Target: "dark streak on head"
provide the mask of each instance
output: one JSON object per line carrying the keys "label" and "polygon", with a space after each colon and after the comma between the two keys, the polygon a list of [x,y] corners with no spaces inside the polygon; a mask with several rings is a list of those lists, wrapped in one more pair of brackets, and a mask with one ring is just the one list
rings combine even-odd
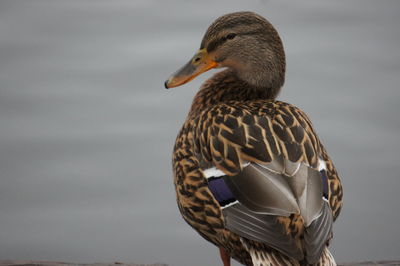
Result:
{"label": "dark streak on head", "polygon": [[[221,38],[216,39],[219,32],[228,31],[238,33],[234,31],[236,27],[250,26],[257,23],[260,23],[261,17],[252,16],[250,20],[248,14],[255,14],[251,12],[237,12],[235,13],[228,14],[217,19],[208,29],[203,38],[201,45],[201,49],[205,48],[207,40],[213,40],[207,46],[207,51],[209,46],[213,48],[225,42],[226,41]],[[212,44],[213,43],[217,43],[218,45]],[[215,49],[210,49],[213,50]]]}
{"label": "dark streak on head", "polygon": [[219,38],[221,39],[216,39],[212,41],[207,45],[206,49],[208,53],[209,53],[216,50],[216,49],[224,43],[225,43],[227,39],[225,38]]}
{"label": "dark streak on head", "polygon": [[[224,37],[217,39],[215,39],[209,42],[206,48],[207,52],[209,52],[209,53],[216,50],[216,49],[227,41],[227,39],[224,35]],[[238,33],[235,35],[239,36],[243,36],[258,35],[261,33],[262,33],[263,29],[258,29],[260,30],[256,30],[242,33]],[[201,49],[203,48],[205,47],[201,47]]]}

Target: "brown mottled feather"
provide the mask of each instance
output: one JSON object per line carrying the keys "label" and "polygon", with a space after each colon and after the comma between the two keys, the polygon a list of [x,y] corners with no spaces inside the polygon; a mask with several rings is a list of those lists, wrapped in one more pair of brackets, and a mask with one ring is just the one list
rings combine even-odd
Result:
{"label": "brown mottled feather", "polygon": [[[234,258],[245,265],[252,265],[251,257],[244,247],[243,243],[237,235],[225,229],[223,216],[219,204],[209,190],[202,170],[214,166],[222,170],[228,175],[234,175],[241,171],[241,162],[246,161],[263,163],[269,162],[278,156],[282,155],[294,162],[304,162],[317,170],[318,157],[322,157],[326,161],[329,186],[329,203],[335,220],[339,214],[342,204],[342,193],[341,184],[334,166],[317,136],[308,117],[298,108],[287,103],[272,100],[268,91],[264,92],[252,88],[236,78],[233,72],[226,70],[217,74],[204,84],[196,96],[187,119],[178,135],[174,149],[173,164],[178,205],[185,220],[207,240],[224,249]],[[276,222],[280,223],[285,234],[290,234],[301,246],[304,230],[302,218],[298,215],[292,215],[288,217],[277,217]],[[263,244],[247,241],[246,243],[259,250],[272,253],[277,252]],[[281,258],[286,257],[280,253]]]}

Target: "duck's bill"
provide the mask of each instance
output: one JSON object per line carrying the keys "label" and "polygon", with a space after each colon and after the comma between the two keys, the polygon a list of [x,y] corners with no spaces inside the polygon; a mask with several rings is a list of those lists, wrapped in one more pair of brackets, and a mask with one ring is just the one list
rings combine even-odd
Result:
{"label": "duck's bill", "polygon": [[172,75],[170,77],[165,83],[165,88],[170,88],[179,86],[184,84],[195,78],[197,76],[207,71],[212,68],[216,68],[217,64],[214,60],[212,60],[205,49],[202,49],[197,52],[191,60],[176,72]]}

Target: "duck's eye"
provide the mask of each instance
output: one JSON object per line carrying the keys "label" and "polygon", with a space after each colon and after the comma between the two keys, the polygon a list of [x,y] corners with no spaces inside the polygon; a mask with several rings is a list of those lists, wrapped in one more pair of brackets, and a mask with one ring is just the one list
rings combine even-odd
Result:
{"label": "duck's eye", "polygon": [[232,39],[236,37],[236,34],[234,33],[229,33],[226,37],[226,39]]}

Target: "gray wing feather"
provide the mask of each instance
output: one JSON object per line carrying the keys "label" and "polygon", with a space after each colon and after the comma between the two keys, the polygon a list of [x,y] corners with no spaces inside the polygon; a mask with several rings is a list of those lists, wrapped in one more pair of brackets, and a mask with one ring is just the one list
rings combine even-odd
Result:
{"label": "gray wing feather", "polygon": [[300,214],[303,218],[306,226],[309,226],[314,219],[319,215],[323,203],[322,196],[322,183],[320,173],[302,163],[293,163],[284,159],[282,164],[273,161],[272,163],[263,165],[251,163],[242,170],[238,175],[231,177],[225,176],[225,181],[235,196],[237,200],[254,212],[273,215],[288,216],[291,214]]}
{"label": "gray wing feather", "polygon": [[226,176],[224,179],[237,199],[252,211],[267,214],[279,215],[284,216],[288,216],[292,213],[298,213],[300,210],[289,185],[280,175],[269,171],[261,166],[256,164],[251,164],[246,167],[238,175],[231,177]]}
{"label": "gray wing feather", "polygon": [[226,219],[226,227],[242,237],[264,243],[297,260],[302,260],[304,256],[302,249],[298,247],[291,235],[284,232],[280,224],[276,222],[276,216],[288,216],[292,214],[299,214],[303,217],[305,228],[305,249],[308,262],[317,260],[321,254],[331,231],[333,220],[329,205],[323,201],[321,176],[319,172],[302,163],[294,163],[282,158],[275,160],[268,164],[262,165],[250,162],[237,176],[225,176],[224,179],[239,203],[233,205],[223,209],[223,213]]}
{"label": "gray wing feather", "polygon": [[307,258],[308,263],[316,263],[319,259],[322,252],[325,247],[326,243],[332,229],[333,221],[332,211],[331,210],[328,203],[324,202],[323,208],[322,208],[320,216],[311,223],[309,227],[305,231],[305,236],[304,236]]}
{"label": "gray wing feather", "polygon": [[225,216],[226,226],[229,230],[245,238],[267,244],[286,255],[301,261],[304,257],[302,252],[296,244],[294,240],[291,236],[284,233],[282,228],[276,221],[276,216],[260,214],[251,211],[240,203],[239,203],[222,210]]}

